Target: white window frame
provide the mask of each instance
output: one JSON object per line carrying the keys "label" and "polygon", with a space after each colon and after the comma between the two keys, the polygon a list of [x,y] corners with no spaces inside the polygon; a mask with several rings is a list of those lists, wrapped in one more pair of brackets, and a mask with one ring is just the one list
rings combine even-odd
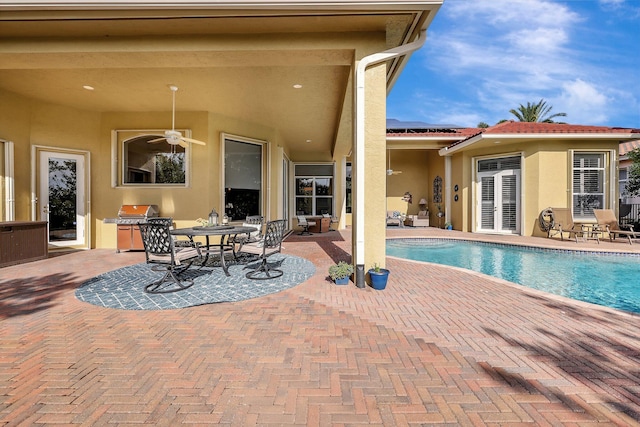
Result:
{"label": "white window frame", "polygon": [[[621,167],[618,171],[618,194],[620,199],[624,199],[627,198],[626,193],[626,187],[628,182],[629,176],[629,169],[631,168],[625,167]],[[625,176],[623,179],[622,176],[623,172]]]}
{"label": "white window frame", "polygon": [[[220,215],[224,214],[225,210],[225,188],[226,190],[225,175],[226,166],[225,161],[225,142],[228,140],[261,146],[261,161],[262,169],[261,173],[260,206],[260,214],[268,220],[270,215],[268,215],[270,203],[269,202],[270,198],[268,194],[270,186],[268,180],[270,176],[270,165],[269,148],[270,144],[269,141],[222,132],[220,142],[220,180],[221,184],[219,197]],[[244,220],[244,218],[231,218],[235,222]]]}
{"label": "white window frame", "polygon": [[[610,150],[570,150],[570,172],[569,176],[570,200],[571,211],[575,220],[592,220],[595,216],[586,214],[580,214],[574,201],[575,196],[581,194],[596,194],[602,196],[602,204],[601,209],[613,208],[612,203],[616,191],[613,187],[615,186],[616,179],[613,175],[615,172],[615,168],[611,167],[612,161],[615,157],[615,153]],[[602,193],[574,192],[574,177],[577,170],[596,170],[601,172],[603,182],[601,184]],[[598,154],[602,156],[602,164],[598,167],[591,167],[575,168],[574,163],[576,156],[581,154],[590,155]]]}
{"label": "white window frame", "polygon": [[[111,154],[112,158],[111,177],[111,184],[112,188],[177,188],[175,189],[189,188],[191,179],[192,149],[191,151],[192,144],[189,143],[185,150],[185,183],[172,184],[166,183],[125,183],[124,178],[126,173],[125,166],[125,142],[137,137],[156,135],[160,136],[164,134],[165,130],[154,129],[127,130],[113,130],[111,140]],[[188,138],[192,137],[190,129],[175,129]]]}
{"label": "white window frame", "polygon": [[[335,162],[299,162],[294,164],[293,190],[294,201],[293,205],[296,215],[298,214],[297,209],[297,199],[299,198],[312,197],[312,212],[317,212],[316,198],[325,198],[330,199],[331,213],[332,216],[336,216],[335,208],[336,180],[336,167]],[[297,175],[296,170],[296,166],[303,166],[305,165],[314,165],[323,166],[330,165],[332,168],[332,175]],[[303,195],[297,195],[297,179],[313,179],[313,193],[311,196]],[[331,196],[320,196],[316,195],[316,179],[325,179],[328,178],[331,180]],[[312,214],[309,216],[320,216],[320,214]]]}

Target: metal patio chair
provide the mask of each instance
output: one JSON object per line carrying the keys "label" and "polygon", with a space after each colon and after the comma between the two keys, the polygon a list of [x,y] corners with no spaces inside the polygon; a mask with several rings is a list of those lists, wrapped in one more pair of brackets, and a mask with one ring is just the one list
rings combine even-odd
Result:
{"label": "metal patio chair", "polygon": [[245,253],[247,254],[258,255],[259,264],[255,269],[245,274],[248,279],[262,280],[276,278],[283,275],[283,271],[277,268],[273,268],[268,262],[268,257],[276,253],[280,253],[284,236],[286,220],[275,220],[267,222],[263,238],[256,242],[252,242],[244,244],[238,250],[239,254]]}
{"label": "metal patio chair", "polygon": [[177,247],[174,242],[174,238],[170,233],[172,227],[159,221],[156,223],[143,223],[139,224],[141,234],[146,256],[146,262],[152,265],[152,271],[164,271],[165,273],[161,279],[146,286],[144,290],[145,292],[154,294],[175,292],[181,290],[186,289],[193,285],[193,280],[180,277],[191,265],[195,259],[201,257],[201,253],[199,247],[195,246],[181,247]]}

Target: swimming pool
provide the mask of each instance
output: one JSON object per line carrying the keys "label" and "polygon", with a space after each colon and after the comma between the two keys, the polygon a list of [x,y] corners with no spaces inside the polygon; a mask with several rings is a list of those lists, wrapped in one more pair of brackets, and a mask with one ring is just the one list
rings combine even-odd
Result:
{"label": "swimming pool", "polygon": [[386,242],[386,255],[459,267],[496,277],[532,288],[570,298],[633,312],[640,313],[640,256],[632,255],[531,248],[511,245],[441,239],[391,239]]}

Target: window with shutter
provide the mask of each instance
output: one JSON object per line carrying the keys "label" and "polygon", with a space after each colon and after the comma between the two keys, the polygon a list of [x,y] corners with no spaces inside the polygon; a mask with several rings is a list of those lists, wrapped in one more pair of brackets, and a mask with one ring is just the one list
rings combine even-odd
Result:
{"label": "window with shutter", "polygon": [[599,153],[591,152],[585,153],[575,152],[573,156],[572,199],[574,218],[593,218],[593,209],[600,209],[604,208],[605,196],[605,153]]}

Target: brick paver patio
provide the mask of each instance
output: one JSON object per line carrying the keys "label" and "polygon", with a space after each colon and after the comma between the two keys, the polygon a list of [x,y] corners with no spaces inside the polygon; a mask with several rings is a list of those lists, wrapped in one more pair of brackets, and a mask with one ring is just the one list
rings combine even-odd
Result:
{"label": "brick paver patio", "polygon": [[[305,257],[318,267],[315,277],[292,289],[252,300],[162,311],[126,311],[98,307],[76,300],[74,290],[87,279],[112,269],[144,261],[144,253],[95,250],[61,255],[42,261],[0,269],[0,426],[35,425],[228,425],[232,426],[461,425],[640,425],[640,316],[556,297],[462,270],[389,258],[386,263],[392,272],[386,291],[332,285],[326,277],[329,264],[350,257],[350,232],[288,237],[283,252]],[[640,251],[640,246],[621,242],[577,243],[538,238],[490,237],[496,240],[620,251]],[[429,229],[387,229],[388,236],[441,236],[476,238],[481,236]]]}

